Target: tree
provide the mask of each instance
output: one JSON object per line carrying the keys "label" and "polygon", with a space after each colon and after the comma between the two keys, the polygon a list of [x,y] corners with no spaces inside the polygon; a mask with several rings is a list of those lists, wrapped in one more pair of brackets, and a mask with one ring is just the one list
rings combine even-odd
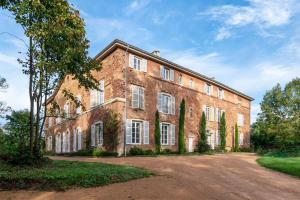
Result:
{"label": "tree", "polygon": [[4,126],[5,133],[4,138],[4,144],[5,148],[3,150],[6,152],[2,154],[2,160],[3,158],[12,163],[17,164],[27,164],[28,158],[29,156],[30,158],[29,145],[29,125],[28,127],[29,119],[29,111],[27,110],[22,110],[20,111],[12,111],[11,115],[7,115],[6,118],[7,122]]}
{"label": "tree", "polygon": [[155,143],[156,153],[158,153],[159,155],[161,148],[161,137],[160,133],[161,135],[160,130],[160,118],[158,110],[157,110],[155,114]]}
{"label": "tree", "polygon": [[119,144],[119,140],[118,135],[119,131],[120,119],[119,121],[120,116],[118,114],[111,110],[107,110],[104,115],[103,119],[104,129],[104,146],[106,150],[111,151],[116,151],[117,145]]}
{"label": "tree", "polygon": [[206,126],[206,117],[205,112],[202,112],[202,115],[200,120],[199,129],[200,139],[198,143],[198,151],[201,153],[206,152],[210,150],[210,146],[207,143]]}
{"label": "tree", "polygon": [[[5,103],[5,102],[0,101],[0,117],[4,117],[3,116],[6,112],[10,110],[10,107],[7,107]],[[0,76],[0,93],[4,92],[6,88],[7,90],[8,86],[6,79]]]}
{"label": "tree", "polygon": [[179,121],[179,126],[178,143],[178,149],[180,154],[183,154],[185,151],[185,144],[184,131],[185,115],[185,100],[183,99],[180,104],[180,108]]}
{"label": "tree", "polygon": [[223,112],[221,116],[220,123],[220,137],[221,149],[224,150],[225,150],[226,146],[226,125],[225,112]]}
{"label": "tree", "polygon": [[[1,1],[0,6],[10,11],[14,16],[17,23],[22,27],[29,42],[28,46],[27,55],[24,60],[18,59],[23,67],[23,71],[28,77],[29,84],[30,114],[30,119],[29,123],[30,131],[30,151],[36,158],[40,158],[40,142],[45,120],[47,116],[57,116],[53,110],[61,109],[54,100],[49,108],[47,105],[47,100],[54,92],[54,90],[59,88],[61,83],[66,76],[78,80],[80,87],[98,89],[98,83],[91,73],[92,70],[99,70],[100,66],[97,61],[90,58],[87,51],[89,42],[86,38],[86,34],[84,29],[85,25],[83,19],[79,16],[79,12],[70,6],[66,0],[16,0],[12,1]],[[71,92],[67,90],[63,90],[65,97],[72,100],[79,107],[79,103]]]}
{"label": "tree", "polygon": [[235,132],[234,137],[234,150],[236,153],[239,149],[239,133],[237,123],[235,124],[235,128],[234,132],[235,130],[234,134]]}

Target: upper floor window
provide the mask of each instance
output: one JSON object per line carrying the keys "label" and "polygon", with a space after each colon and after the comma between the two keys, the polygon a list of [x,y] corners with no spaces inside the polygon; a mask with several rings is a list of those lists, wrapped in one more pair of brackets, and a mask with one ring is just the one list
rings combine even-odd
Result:
{"label": "upper floor window", "polygon": [[46,145],[47,143],[46,147],[47,151],[51,151],[52,149],[53,139],[52,141],[52,136],[48,136],[47,138],[47,142]]}
{"label": "upper floor window", "polygon": [[58,109],[56,109],[56,124],[60,123],[61,121],[60,110]]}
{"label": "upper floor window", "polygon": [[209,106],[205,106],[205,112],[206,120],[209,121],[211,117],[210,116],[210,107]]}
{"label": "upper floor window", "polygon": [[70,103],[66,103],[64,106],[64,116],[67,118],[71,117],[70,116]]}
{"label": "upper floor window", "polygon": [[243,126],[244,124],[244,118],[243,114],[239,113],[238,114],[238,126]]}
{"label": "upper floor window", "polygon": [[133,85],[132,86],[132,108],[137,108],[144,109],[144,88],[139,86]]}
{"label": "upper floor window", "polygon": [[211,95],[213,92],[213,90],[212,85],[205,83],[204,86],[204,90],[207,95]]}
{"label": "upper floor window", "polygon": [[126,124],[126,143],[129,144],[142,144],[143,141],[143,144],[149,144],[149,122],[147,121],[139,120],[135,120],[127,119]]}
{"label": "upper floor window", "polygon": [[93,124],[92,123],[91,130],[91,146],[99,146],[103,145],[103,123],[104,122],[101,121],[97,122]]}
{"label": "upper floor window", "polygon": [[147,72],[147,60],[139,57],[132,54],[129,54],[129,67],[130,67],[136,70],[141,71]]}
{"label": "upper floor window", "polygon": [[99,85],[99,90],[93,89],[90,91],[90,106],[91,108],[104,103],[104,97],[105,93],[104,86],[105,88],[104,81],[105,80],[100,80]]}
{"label": "upper floor window", "polygon": [[162,79],[167,80],[174,81],[174,70],[168,68],[164,66],[160,66],[160,74]]}
{"label": "upper floor window", "polygon": [[189,83],[189,87],[192,88],[194,88],[194,84],[193,79],[190,79]]}
{"label": "upper floor window", "polygon": [[179,81],[178,79],[179,83],[178,81],[179,85],[181,85],[182,87],[183,83],[183,78],[181,74],[179,76]]}
{"label": "upper floor window", "polygon": [[81,112],[81,105],[80,107],[81,101],[81,96],[79,95],[78,94],[75,98],[78,104],[77,106],[79,107],[76,107],[76,114],[80,114]]}
{"label": "upper floor window", "polygon": [[167,114],[171,114],[175,115],[175,97],[172,96],[168,94],[164,93],[158,93],[158,98],[157,107],[159,112],[162,112]]}
{"label": "upper floor window", "polygon": [[218,88],[218,98],[220,99],[224,99],[224,90],[222,88]]}
{"label": "upper floor window", "polygon": [[48,127],[52,127],[53,123],[53,119],[54,118],[50,117],[48,119]]}

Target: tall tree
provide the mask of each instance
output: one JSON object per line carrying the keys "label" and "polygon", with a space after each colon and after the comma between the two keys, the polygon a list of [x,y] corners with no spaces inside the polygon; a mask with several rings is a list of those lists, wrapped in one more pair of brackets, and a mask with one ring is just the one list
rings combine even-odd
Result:
{"label": "tall tree", "polygon": [[[28,75],[29,86],[30,112],[30,147],[31,153],[37,157],[40,157],[40,142],[46,116],[54,116],[54,111],[58,106],[57,102],[53,102],[52,109],[48,110],[46,102],[49,96],[60,86],[60,82],[68,75],[73,79],[77,79],[81,87],[98,89],[98,83],[91,73],[92,70],[99,70],[100,66],[97,62],[89,57],[87,50],[89,46],[89,42],[86,38],[85,25],[83,19],[79,16],[79,12],[70,6],[66,0],[15,0],[11,1],[1,1],[1,6],[9,10],[14,16],[17,23],[23,28],[25,36],[28,38],[28,43],[27,57],[23,60],[19,60],[23,67],[23,72]],[[65,97],[74,101],[77,107],[79,103],[70,91],[63,90]]]}
{"label": "tall tree", "polygon": [[226,125],[225,112],[223,112],[221,116],[220,123],[220,137],[221,149],[224,150],[225,150],[226,146]]}
{"label": "tall tree", "polygon": [[178,149],[180,154],[183,154],[185,151],[185,144],[184,131],[185,115],[185,100],[183,99],[180,104],[180,108],[179,121],[179,126],[178,143]]}
{"label": "tall tree", "polygon": [[158,110],[157,110],[155,114],[155,143],[156,153],[158,153],[159,155],[161,148],[161,135],[160,131],[161,133],[160,126],[160,118]]}
{"label": "tall tree", "polygon": [[202,116],[201,117],[199,129],[200,139],[206,143],[207,143],[206,127],[206,117],[205,112],[202,112]]}
{"label": "tall tree", "polygon": [[239,149],[239,133],[237,123],[235,125],[234,134],[235,132],[234,137],[234,151],[236,151],[236,153]]}

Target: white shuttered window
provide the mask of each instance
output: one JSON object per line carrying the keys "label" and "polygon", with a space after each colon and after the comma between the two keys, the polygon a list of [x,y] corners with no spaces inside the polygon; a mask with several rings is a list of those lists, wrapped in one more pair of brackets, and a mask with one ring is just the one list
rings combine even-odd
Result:
{"label": "white shuttered window", "polygon": [[96,106],[99,105],[103,104],[105,99],[105,84],[104,80],[100,80],[99,83],[99,90],[95,90],[95,89],[90,90],[90,106],[91,108]]}
{"label": "white shuttered window", "polygon": [[175,115],[175,97],[172,96],[168,94],[164,93],[158,93],[157,104],[157,108],[159,112],[162,112],[166,114],[170,114]]}
{"label": "white shuttered window", "polygon": [[132,54],[129,54],[129,67],[130,67],[136,70],[140,71],[147,72],[147,60],[136,56]]}
{"label": "white shuttered window", "polygon": [[139,86],[133,85],[132,86],[132,108],[135,108],[144,109],[144,88]]}
{"label": "white shuttered window", "polygon": [[128,119],[126,121],[126,144],[130,144],[139,145],[143,143],[144,144],[149,144],[149,121],[138,120]]}

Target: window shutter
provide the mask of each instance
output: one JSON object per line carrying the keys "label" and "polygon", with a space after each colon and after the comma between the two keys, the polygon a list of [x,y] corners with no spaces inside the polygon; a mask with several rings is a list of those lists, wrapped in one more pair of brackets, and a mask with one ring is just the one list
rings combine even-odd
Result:
{"label": "window shutter", "polygon": [[170,80],[173,81],[174,81],[174,70],[170,69]]}
{"label": "window shutter", "polygon": [[225,95],[224,90],[222,90],[221,93],[222,99],[225,99],[224,93]]}
{"label": "window shutter", "polygon": [[146,59],[142,59],[141,63],[142,61],[141,65],[142,63],[142,71],[147,72],[147,60]]}
{"label": "window shutter", "polygon": [[171,140],[170,144],[173,145],[175,145],[175,125],[173,124],[171,124],[171,137],[170,135]]}
{"label": "window shutter", "polygon": [[94,107],[95,105],[95,97],[96,93],[95,95],[95,91],[96,90],[92,89],[90,91],[90,108]]}
{"label": "window shutter", "polygon": [[160,74],[161,78],[165,79],[164,78],[164,66],[160,66]]}
{"label": "window shutter", "polygon": [[211,87],[210,90],[211,88],[210,92],[211,91],[210,95],[213,95],[213,85],[209,86]]}
{"label": "window shutter", "polygon": [[131,134],[132,128],[132,121],[131,119],[127,119],[126,122],[126,144],[131,144],[132,142],[132,132]]}
{"label": "window shutter", "polygon": [[82,139],[81,141],[82,138],[81,129],[78,129],[78,133],[77,131],[78,135],[78,150],[81,150]]}
{"label": "window shutter", "polygon": [[134,66],[134,55],[130,54],[129,55],[129,67],[133,68]]}
{"label": "window shutter", "polygon": [[215,108],[215,121],[219,122],[217,121],[219,121],[219,117],[218,112],[219,112],[219,108]]}
{"label": "window shutter", "polygon": [[71,151],[70,146],[70,137],[71,133],[69,131],[68,134],[67,139],[68,137],[67,142],[68,140],[67,144],[68,143],[67,147],[68,147],[67,151],[70,152]]}
{"label": "window shutter", "polygon": [[100,100],[99,98],[100,104],[103,104],[104,102],[104,95],[105,91],[104,88],[105,90],[104,80],[100,80],[99,88],[100,86],[99,90],[100,88],[99,94],[100,92],[100,98],[99,96]]}
{"label": "window shutter", "polygon": [[171,96],[171,114],[175,115],[175,97]]}
{"label": "window shutter", "polygon": [[145,88],[139,87],[139,108],[144,109],[144,89]]}
{"label": "window shutter", "polygon": [[139,107],[138,104],[138,100],[139,96],[138,91],[138,87],[134,85],[132,85],[132,107],[134,108],[138,108]]}
{"label": "window shutter", "polygon": [[160,123],[160,141],[162,145],[162,123]]}
{"label": "window shutter", "polygon": [[91,146],[95,146],[95,125],[94,123],[91,127]]}
{"label": "window shutter", "polygon": [[214,111],[214,107],[210,107],[210,121],[214,121],[214,113],[215,115]]}
{"label": "window shutter", "polygon": [[203,105],[202,110],[206,115],[206,105]]}
{"label": "window shutter", "polygon": [[144,121],[143,123],[144,131],[144,144],[149,144],[149,122],[148,121]]}
{"label": "window shutter", "polygon": [[243,133],[240,133],[239,136],[239,144],[242,145],[243,145],[243,141],[244,137]]}
{"label": "window shutter", "polygon": [[204,93],[207,93],[207,87],[208,87],[206,83],[204,83]]}
{"label": "window shutter", "polygon": [[100,129],[99,142],[100,145],[103,145],[103,122],[100,122]]}
{"label": "window shutter", "polygon": [[74,128],[73,133],[73,152],[77,151],[77,130],[78,129]]}
{"label": "window shutter", "polygon": [[160,92],[158,92],[157,99],[157,109],[160,113],[162,110],[162,96]]}

